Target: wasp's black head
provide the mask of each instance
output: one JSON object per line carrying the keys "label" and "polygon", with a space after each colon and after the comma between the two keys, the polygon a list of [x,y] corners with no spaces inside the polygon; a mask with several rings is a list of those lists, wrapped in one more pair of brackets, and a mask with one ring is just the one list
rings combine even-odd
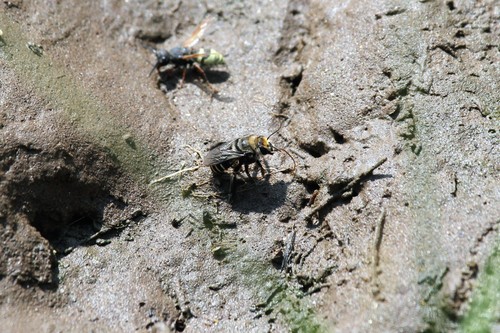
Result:
{"label": "wasp's black head", "polygon": [[157,59],[156,63],[155,64],[149,74],[150,75],[152,74],[155,69],[159,69],[160,67],[165,66],[172,62],[173,57],[167,50],[163,49],[153,49],[153,51]]}
{"label": "wasp's black head", "polygon": [[168,51],[164,49],[156,49],[154,52],[156,56],[157,60],[155,67],[156,68],[164,66],[169,64],[173,59],[173,58],[172,54]]}

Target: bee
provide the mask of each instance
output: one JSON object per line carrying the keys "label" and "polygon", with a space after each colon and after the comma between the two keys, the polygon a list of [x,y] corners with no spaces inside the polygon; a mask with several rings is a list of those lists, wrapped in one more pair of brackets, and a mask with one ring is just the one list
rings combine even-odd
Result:
{"label": "bee", "polygon": [[[229,188],[230,198],[233,188],[233,183],[234,179],[240,172],[243,166],[248,179],[253,180],[249,171],[249,165],[255,163],[260,169],[264,178],[265,176],[265,170],[261,162],[264,155],[271,155],[277,151],[285,151],[291,157],[289,153],[282,149],[276,148],[269,139],[276,131],[267,137],[255,135],[251,135],[235,139],[231,141],[218,143],[211,147],[203,160],[204,165],[210,167],[214,175],[221,175],[226,174],[229,169],[232,169]],[[294,170],[295,168],[295,160],[294,162]]]}
{"label": "bee", "polygon": [[194,67],[201,75],[207,83],[210,89],[215,93],[217,93],[217,91],[209,82],[203,67],[205,68],[225,64],[225,60],[223,55],[214,49],[200,48],[198,49],[192,48],[199,40],[204,33],[209,24],[214,18],[208,17],[201,22],[194,30],[190,37],[184,42],[182,46],[175,47],[169,50],[163,49],[157,49],[151,48],[156,57],[156,62],[149,75],[151,75],[155,69],[159,72],[162,67],[169,65],[173,65],[174,68],[179,68],[183,70],[181,85],[185,82],[187,67]]}
{"label": "bee", "polygon": [[232,141],[218,143],[212,147],[204,158],[202,163],[206,166],[209,166],[214,174],[224,174],[228,169],[232,168],[235,174],[239,173],[242,166],[245,168],[245,172],[250,180],[251,178],[248,167],[251,164],[256,163],[262,171],[264,177],[264,169],[260,160],[262,156],[270,154],[272,155],[275,151],[274,147],[267,137],[254,135],[249,135],[249,136],[238,138]]}

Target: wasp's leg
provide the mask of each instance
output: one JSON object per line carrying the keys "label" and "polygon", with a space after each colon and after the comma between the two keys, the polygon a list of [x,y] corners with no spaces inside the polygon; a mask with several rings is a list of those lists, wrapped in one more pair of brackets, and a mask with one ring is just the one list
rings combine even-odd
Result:
{"label": "wasp's leg", "polygon": [[175,73],[175,69],[173,68],[169,68],[165,70],[164,73],[168,76],[173,76]]}
{"label": "wasp's leg", "polygon": [[207,77],[205,72],[199,64],[194,62],[193,65],[196,70],[201,74],[208,86],[211,91],[215,94],[219,93],[218,92],[218,90],[216,88],[211,85]]}
{"label": "wasp's leg", "polygon": [[194,62],[193,65],[195,69],[199,72],[207,83],[208,83],[208,79],[205,72],[200,65]]}
{"label": "wasp's leg", "polygon": [[161,81],[165,82],[175,75],[175,69],[173,68],[167,68],[163,70],[160,69],[160,67],[158,67],[157,70],[158,73]]}
{"label": "wasp's leg", "polygon": [[184,84],[186,76],[187,69],[185,66],[183,69],[182,75],[182,79],[180,84],[180,88],[182,88]]}

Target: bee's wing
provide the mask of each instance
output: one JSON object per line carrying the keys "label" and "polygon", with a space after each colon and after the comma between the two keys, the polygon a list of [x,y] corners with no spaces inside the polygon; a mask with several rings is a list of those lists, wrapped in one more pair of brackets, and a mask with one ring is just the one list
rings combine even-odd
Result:
{"label": "bee's wing", "polygon": [[243,157],[246,155],[245,152],[232,149],[232,142],[222,142],[213,146],[206,155],[203,160],[203,164],[206,166],[215,165],[230,160]]}
{"label": "bee's wing", "polygon": [[207,17],[197,26],[189,38],[183,43],[183,47],[188,48],[189,48],[195,45],[199,40],[204,33],[208,25],[213,21],[213,17]]}

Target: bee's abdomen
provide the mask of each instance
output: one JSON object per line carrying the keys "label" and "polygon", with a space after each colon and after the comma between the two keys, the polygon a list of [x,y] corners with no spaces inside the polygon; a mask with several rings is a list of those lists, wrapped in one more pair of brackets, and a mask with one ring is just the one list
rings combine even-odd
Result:
{"label": "bee's abdomen", "polygon": [[225,161],[221,163],[209,166],[214,174],[222,174],[226,172],[226,170],[231,169],[229,168],[234,168],[238,167],[240,163],[239,162],[237,159],[233,159],[235,160],[231,160]]}

